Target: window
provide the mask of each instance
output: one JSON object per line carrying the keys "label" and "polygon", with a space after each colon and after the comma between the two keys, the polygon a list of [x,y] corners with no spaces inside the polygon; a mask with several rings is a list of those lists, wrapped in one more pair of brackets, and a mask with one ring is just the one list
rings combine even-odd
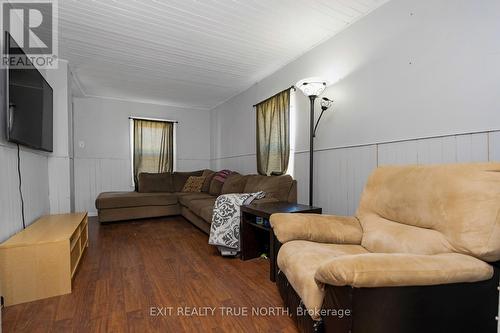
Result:
{"label": "window", "polygon": [[290,88],[256,105],[257,119],[257,169],[260,175],[281,175],[286,173],[288,169],[290,158]]}
{"label": "window", "polygon": [[132,163],[134,182],[137,189],[138,174],[145,172],[155,173],[172,172],[174,168],[175,151],[174,150],[174,122],[170,121],[134,118],[131,121],[131,136],[132,158]]}

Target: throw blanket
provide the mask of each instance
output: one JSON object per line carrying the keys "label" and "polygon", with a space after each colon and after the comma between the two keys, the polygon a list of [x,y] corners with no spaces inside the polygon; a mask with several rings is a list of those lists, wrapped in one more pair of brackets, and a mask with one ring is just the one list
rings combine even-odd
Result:
{"label": "throw blanket", "polygon": [[263,192],[255,192],[257,193],[233,194],[220,195],[216,200],[214,207],[210,235],[209,240],[209,244],[217,246],[222,255],[236,255],[240,250],[240,206],[251,203],[253,200],[263,198],[266,194]]}

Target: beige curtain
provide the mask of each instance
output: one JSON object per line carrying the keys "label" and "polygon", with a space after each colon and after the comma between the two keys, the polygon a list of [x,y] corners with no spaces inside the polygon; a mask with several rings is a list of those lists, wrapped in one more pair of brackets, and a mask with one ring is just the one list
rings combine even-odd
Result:
{"label": "beige curtain", "polygon": [[288,89],[256,105],[257,119],[257,169],[260,175],[280,175],[286,173],[288,166],[290,151],[290,126],[289,122],[290,106],[290,90]]}
{"label": "beige curtain", "polygon": [[137,119],[133,119],[134,128],[133,133],[133,145],[134,179],[137,188],[138,175],[143,172],[157,173],[168,172],[172,172],[173,168],[173,123],[164,121],[156,121]]}

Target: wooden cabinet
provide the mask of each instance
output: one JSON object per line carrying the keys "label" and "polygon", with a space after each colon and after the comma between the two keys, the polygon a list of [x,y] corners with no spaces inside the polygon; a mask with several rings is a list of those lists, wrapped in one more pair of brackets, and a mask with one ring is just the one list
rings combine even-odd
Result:
{"label": "wooden cabinet", "polygon": [[88,222],[87,213],[76,213],[72,214],[65,214],[44,216],[0,245],[0,284],[6,306],[32,301],[49,297],[70,293],[73,277],[86,247],[88,247]]}

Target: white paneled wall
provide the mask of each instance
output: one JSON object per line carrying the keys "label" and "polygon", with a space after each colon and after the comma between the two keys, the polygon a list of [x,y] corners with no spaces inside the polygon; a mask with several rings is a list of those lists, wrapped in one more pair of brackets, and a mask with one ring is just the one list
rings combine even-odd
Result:
{"label": "white paneled wall", "polygon": [[[27,225],[28,225],[43,215],[51,213],[49,203],[49,183],[47,178],[48,172],[48,157],[39,153],[26,152],[21,149],[21,162],[22,188],[24,203],[25,220]],[[16,192],[10,192],[15,195]]]}
{"label": "white paneled wall", "polygon": [[[324,208],[328,212],[334,212],[341,215],[352,215],[356,210],[362,190],[367,179],[372,170],[376,167],[376,146],[372,145],[366,146],[320,151],[315,154],[315,172],[314,182],[315,186],[314,195],[314,204]],[[302,154],[308,162],[309,154]],[[307,192],[308,186],[301,188]]]}
{"label": "white paneled wall", "polygon": [[5,240],[9,236],[22,228],[21,211],[21,206],[18,189],[17,162],[16,151],[13,149],[0,146],[0,158],[2,167],[2,171],[0,174],[0,180],[1,186],[10,190],[0,190],[0,212],[2,224],[1,233],[1,241]]}
{"label": "white paneled wall", "polygon": [[[360,195],[367,179],[372,170],[376,167],[376,145],[369,145],[367,146],[323,150],[315,152],[314,195],[314,205],[322,207],[325,213],[333,213],[341,215],[350,215],[354,213],[357,207]],[[300,203],[308,203],[309,163],[309,152],[298,152],[295,156],[295,173],[294,177],[298,182],[298,199]]]}
{"label": "white paneled wall", "polygon": [[214,170],[219,170],[223,169],[236,170],[243,174],[256,174],[256,154],[243,154],[245,155],[234,156],[218,159],[212,160],[211,167]]}
{"label": "white paneled wall", "polygon": [[[314,201],[315,205],[322,207],[325,213],[344,215],[350,215],[354,213],[358,205],[363,188],[372,170],[381,165],[400,164],[419,164],[500,161],[500,131],[479,133],[455,135],[359,146],[355,147],[324,149],[315,152],[315,176]],[[295,153],[295,173],[294,177],[298,183],[298,200],[302,203],[308,203],[309,154],[307,150]],[[255,173],[255,154],[215,159],[211,163],[213,169],[219,170],[225,168],[244,173]]]}
{"label": "white paneled wall", "polygon": [[[22,229],[21,204],[19,192],[18,174],[17,167],[17,147],[9,145],[9,146],[0,144],[0,165],[2,165],[2,172],[0,172],[0,185],[2,189],[0,192],[0,221],[2,221],[0,232],[0,243]],[[47,176],[48,172],[48,157],[40,153],[35,153],[21,149],[21,168],[23,187],[22,185],[25,207],[25,219],[27,226],[41,216],[49,213],[49,188]]]}
{"label": "white paneled wall", "polygon": [[208,159],[177,159],[177,166],[176,170],[179,171],[189,171],[206,169],[210,168],[210,160]]}
{"label": "white paneled wall", "polygon": [[62,156],[51,156],[48,160],[48,175],[50,186],[49,196],[50,210],[51,214],[58,214],[69,213],[71,209],[70,174],[70,158]]}
{"label": "white paneled wall", "polygon": [[467,134],[415,140],[381,144],[378,145],[378,165],[395,164],[413,164],[446,163],[473,162],[488,161],[488,139],[489,133],[478,133],[476,134]]}
{"label": "white paneled wall", "polygon": [[76,191],[75,195],[76,211],[87,211],[91,214],[96,212],[95,204],[95,200],[99,193],[109,191],[128,191],[133,190],[130,165],[130,161],[125,159],[117,159],[77,158],[75,161],[75,187]]}
{"label": "white paneled wall", "polygon": [[492,161],[500,161],[500,131],[496,132],[490,132],[489,135],[488,145],[489,147],[489,160]]}

